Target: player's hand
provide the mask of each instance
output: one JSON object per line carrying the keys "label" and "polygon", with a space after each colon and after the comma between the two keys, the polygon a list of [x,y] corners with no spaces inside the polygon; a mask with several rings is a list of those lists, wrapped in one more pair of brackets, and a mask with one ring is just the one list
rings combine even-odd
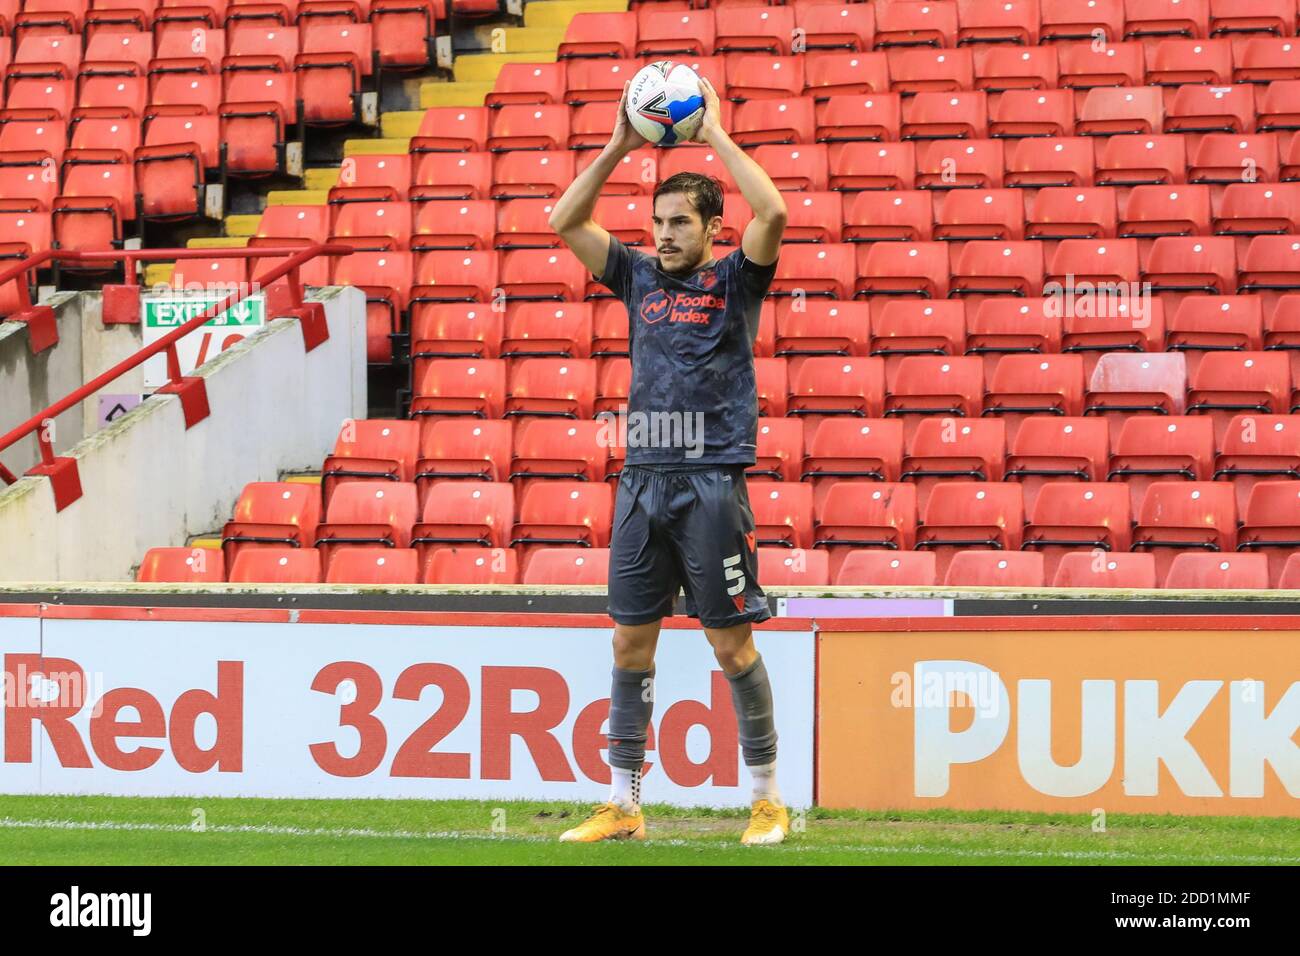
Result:
{"label": "player's hand", "polygon": [[614,127],[608,148],[616,150],[621,154],[625,154],[644,145],[649,142],[632,127],[627,115],[627,99],[631,80],[625,82],[621,97],[618,104]]}
{"label": "player's hand", "polygon": [[705,105],[705,113],[699,129],[693,139],[695,142],[710,143],[713,137],[722,132],[721,117],[721,104],[719,96],[709,80],[701,75],[700,80],[701,91]]}

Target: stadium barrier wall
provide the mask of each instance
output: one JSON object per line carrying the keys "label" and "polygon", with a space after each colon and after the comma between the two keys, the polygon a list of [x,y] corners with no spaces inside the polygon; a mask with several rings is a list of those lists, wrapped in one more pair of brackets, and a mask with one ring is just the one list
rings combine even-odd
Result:
{"label": "stadium barrier wall", "polygon": [[[85,294],[59,293],[41,303],[51,306],[55,312],[60,341],[54,346],[33,355],[29,342],[29,329],[25,323],[0,321],[0,434],[4,434],[84,383],[83,336],[92,335],[99,318],[98,303]],[[63,453],[84,437],[84,407],[70,411],[60,418],[52,440],[56,452]],[[41,460],[35,435],[26,438],[5,452],[4,462],[18,474]]]}
{"label": "stadium barrier wall", "polygon": [[57,514],[48,479],[30,476],[0,490],[0,580],[124,581],[149,547],[184,544],[188,536],[222,526],[247,482],[276,480],[282,471],[315,469],[332,448],[342,420],[366,416],[365,295],[355,288],[327,288],[313,297],[324,304],[330,338],[307,354],[298,318],[278,320],[212,358],[193,374],[205,379],[211,414],[187,431],[178,396],[156,395],[72,447],[68,453],[77,460],[84,496]]}
{"label": "stadium barrier wall", "polygon": [[1300,643],[1300,617],[1162,616],[1142,617],[819,620],[818,800],[827,807],[997,809],[1103,815],[1112,812],[1300,817]]}
{"label": "stadium barrier wall", "polygon": [[[0,792],[218,796],[532,799],[601,800],[611,777],[603,756],[611,664],[609,623],[598,616],[59,607],[0,604],[0,642],[6,685]],[[653,800],[694,806],[746,805],[751,783],[741,760],[730,689],[701,630],[672,624],[662,633],[658,653],[646,787]],[[807,620],[774,622],[757,636],[777,696],[783,792],[796,807],[813,800],[814,637]]]}

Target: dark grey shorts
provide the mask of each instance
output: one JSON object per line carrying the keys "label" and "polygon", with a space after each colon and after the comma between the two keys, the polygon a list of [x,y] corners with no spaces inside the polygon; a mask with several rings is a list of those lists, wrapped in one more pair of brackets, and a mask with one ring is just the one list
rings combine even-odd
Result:
{"label": "dark grey shorts", "polygon": [[769,619],[768,601],[758,582],[755,528],[742,465],[722,465],[700,472],[662,473],[631,465],[623,469],[618,485],[612,533],[608,590],[609,614],[618,624],[641,625],[671,615],[679,588],[686,592],[685,614],[714,629]]}

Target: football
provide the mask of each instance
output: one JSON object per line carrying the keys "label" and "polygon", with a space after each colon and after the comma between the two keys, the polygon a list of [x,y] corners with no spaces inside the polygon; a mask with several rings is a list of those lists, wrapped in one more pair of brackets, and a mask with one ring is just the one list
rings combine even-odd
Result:
{"label": "football", "polygon": [[667,146],[691,139],[697,132],[704,116],[705,106],[698,75],[687,65],[669,60],[662,60],[649,64],[638,71],[631,82],[626,107],[629,120],[635,130],[653,144]]}

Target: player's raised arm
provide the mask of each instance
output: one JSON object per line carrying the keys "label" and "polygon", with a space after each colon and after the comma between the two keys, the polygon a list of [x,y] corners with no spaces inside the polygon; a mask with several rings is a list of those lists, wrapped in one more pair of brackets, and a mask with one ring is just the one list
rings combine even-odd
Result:
{"label": "player's raised arm", "polygon": [[706,106],[705,115],[695,140],[710,145],[731,174],[746,201],[751,207],[753,218],[746,228],[742,238],[742,247],[745,257],[757,265],[769,265],[777,259],[788,215],[784,199],[763,168],[732,140],[721,124],[719,97],[709,81],[702,76],[700,83]]}
{"label": "player's raised arm", "polygon": [[600,190],[619,162],[630,152],[648,142],[631,127],[626,114],[628,87],[626,83],[618,106],[615,125],[611,139],[594,162],[577,177],[557,202],[548,220],[550,226],[595,276],[604,275],[609,247],[609,233],[593,220],[592,215]]}

